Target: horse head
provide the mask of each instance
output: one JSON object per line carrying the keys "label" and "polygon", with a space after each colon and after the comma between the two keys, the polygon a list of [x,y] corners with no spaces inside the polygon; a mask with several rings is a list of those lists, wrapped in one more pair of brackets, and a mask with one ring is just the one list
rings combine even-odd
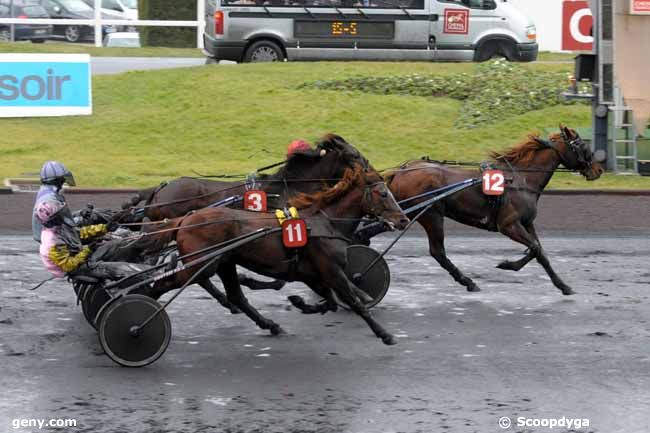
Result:
{"label": "horse head", "polygon": [[317,147],[321,153],[326,152],[334,152],[352,167],[357,164],[361,165],[365,169],[370,167],[368,160],[352,145],[340,136],[331,133],[326,135],[318,142]]}
{"label": "horse head", "polygon": [[[353,146],[348,143],[341,137],[333,134],[328,134],[319,141],[315,149],[307,149],[294,152],[289,158],[285,166],[272,177],[295,179],[320,179],[331,186],[344,176],[346,170],[359,165],[366,169],[371,167],[366,158]],[[319,186],[315,182],[314,187]]]}
{"label": "horse head", "polygon": [[566,168],[580,172],[589,182],[597,179],[605,172],[600,163],[593,159],[593,154],[590,148],[575,130],[568,128],[564,124],[560,124],[560,134],[552,136],[551,140],[557,143],[555,147],[561,158],[562,163]]}
{"label": "horse head", "polygon": [[368,169],[363,169],[363,196],[361,200],[361,206],[364,214],[377,218],[384,222],[391,230],[397,229],[401,230],[405,228],[409,222],[409,218],[404,214],[402,209],[395,199],[391,191],[386,184],[382,176],[372,168]]}

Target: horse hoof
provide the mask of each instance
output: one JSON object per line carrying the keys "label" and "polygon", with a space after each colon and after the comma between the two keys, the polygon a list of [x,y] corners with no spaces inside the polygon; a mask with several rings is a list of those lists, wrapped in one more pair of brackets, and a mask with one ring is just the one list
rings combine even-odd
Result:
{"label": "horse hoof", "polygon": [[234,306],[233,306],[229,308],[231,314],[236,315],[236,314],[240,314],[243,312],[240,309]]}
{"label": "horse hoof", "polygon": [[504,261],[495,266],[499,269],[508,270],[512,270],[512,266],[509,261]]}
{"label": "horse hoof", "polygon": [[480,292],[481,290],[478,286],[472,283],[473,284],[468,285],[467,287],[467,291],[470,292]]}
{"label": "horse hoof", "polygon": [[387,345],[396,345],[397,343],[397,342],[393,336],[389,334],[383,337],[382,338],[383,343]]}
{"label": "horse hoof", "polygon": [[570,287],[566,287],[566,288],[561,289],[563,295],[567,296],[576,294],[576,292],[572,289]]}
{"label": "horse hoof", "polygon": [[292,295],[287,298],[293,306],[301,310],[301,311],[304,310],[306,304],[305,303],[302,297],[296,295]]}
{"label": "horse hoof", "polygon": [[270,327],[270,333],[275,336],[282,335],[286,334],[286,330],[285,332],[278,324],[275,324]]}

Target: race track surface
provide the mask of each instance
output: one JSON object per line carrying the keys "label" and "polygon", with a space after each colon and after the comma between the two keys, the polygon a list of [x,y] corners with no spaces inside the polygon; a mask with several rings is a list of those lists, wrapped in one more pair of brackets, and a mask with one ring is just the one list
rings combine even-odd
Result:
{"label": "race track surface", "polygon": [[[241,315],[232,316],[198,288],[191,288],[169,307],[174,335],[167,353],[156,363],[140,370],[116,367],[101,351],[95,331],[87,324],[75,302],[71,287],[64,281],[51,282],[33,293],[27,289],[47,276],[37,258],[35,244],[26,236],[0,236],[0,361],[0,431],[133,432],[423,432],[561,432],[644,433],[650,431],[650,299],[649,239],[646,231],[633,236],[611,230],[607,233],[542,233],[542,241],[555,269],[578,293],[572,297],[561,296],[535,261],[516,274],[494,268],[501,259],[520,257],[523,248],[497,235],[454,234],[447,239],[449,256],[484,289],[479,293],[466,293],[427,254],[426,243],[417,232],[406,237],[389,256],[393,284],[385,300],[374,310],[375,317],[397,336],[398,345],[387,347],[374,337],[361,319],[345,311],[314,316],[300,315],[286,300],[287,295],[308,293],[304,287],[294,283],[280,292],[248,292],[251,302],[290,332],[286,336],[272,337]],[[504,415],[517,422],[516,417],[589,419],[589,427],[513,427],[503,430],[497,424]],[[63,430],[13,429],[11,420],[23,418],[76,418],[78,427]],[[374,242],[377,249],[388,244],[390,234]]]}

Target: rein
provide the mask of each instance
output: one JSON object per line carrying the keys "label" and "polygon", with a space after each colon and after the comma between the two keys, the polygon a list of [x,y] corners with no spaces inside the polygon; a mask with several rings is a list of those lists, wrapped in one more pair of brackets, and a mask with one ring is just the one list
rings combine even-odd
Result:
{"label": "rein", "polygon": [[[480,166],[481,162],[460,161],[454,160],[432,160],[426,156],[421,159],[422,161],[434,164],[447,165],[476,168]],[[575,171],[564,168],[559,168],[555,170],[551,170],[538,167],[527,167],[525,168],[504,168],[503,171],[532,172],[546,173],[565,172],[573,173]],[[427,169],[430,167],[410,167],[402,168],[402,165],[394,168],[388,168],[381,170],[382,173],[387,171],[394,172],[404,172]]]}
{"label": "rein", "polygon": [[[132,206],[131,209],[143,209],[166,206],[181,203],[183,203],[194,200],[208,197],[227,191],[239,188],[245,188],[248,183],[242,182],[241,184],[229,187],[221,188],[201,195],[184,198],[161,203],[157,203],[141,206]],[[301,182],[332,182],[341,180],[341,178],[308,178],[304,179],[255,179],[255,183],[294,183]]]}
{"label": "rein", "polygon": [[[231,174],[211,175],[207,175],[199,173],[195,170],[191,170],[200,178],[245,178],[249,175],[243,174]],[[262,167],[255,170],[254,169],[254,173],[262,172],[285,164],[289,160],[285,158],[285,160]]]}

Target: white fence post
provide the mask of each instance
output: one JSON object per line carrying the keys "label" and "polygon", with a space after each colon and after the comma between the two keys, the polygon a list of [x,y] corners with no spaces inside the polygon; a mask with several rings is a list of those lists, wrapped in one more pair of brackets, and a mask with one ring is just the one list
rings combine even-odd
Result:
{"label": "white fence post", "polygon": [[205,0],[197,0],[197,20],[198,24],[197,29],[197,48],[202,49],[204,48],[204,42],[203,33],[205,29]]}
{"label": "white fence post", "polygon": [[94,0],[94,23],[95,47],[103,47],[102,33],[101,12],[102,0]]}

